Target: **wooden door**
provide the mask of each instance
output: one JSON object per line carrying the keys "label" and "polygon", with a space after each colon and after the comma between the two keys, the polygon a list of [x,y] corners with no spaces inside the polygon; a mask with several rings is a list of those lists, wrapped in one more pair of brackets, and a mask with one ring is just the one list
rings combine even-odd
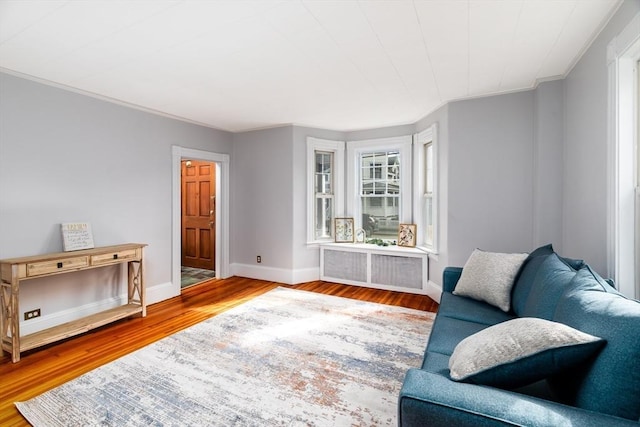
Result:
{"label": "wooden door", "polygon": [[182,198],[181,202],[182,216],[182,266],[215,270],[215,211],[216,207],[215,198],[215,163],[202,161],[184,160],[181,163],[181,172]]}

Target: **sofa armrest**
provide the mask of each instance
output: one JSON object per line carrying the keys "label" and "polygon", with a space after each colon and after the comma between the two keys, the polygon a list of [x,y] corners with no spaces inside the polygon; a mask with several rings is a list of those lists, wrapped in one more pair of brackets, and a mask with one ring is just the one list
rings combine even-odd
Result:
{"label": "sofa armrest", "polygon": [[637,422],[577,408],[505,390],[479,385],[455,382],[442,375],[414,368],[408,371],[400,395],[398,410],[398,425],[405,427],[420,426],[441,427],[510,426],[570,426],[593,427],[608,426],[625,427],[639,427]]}
{"label": "sofa armrest", "polygon": [[463,268],[459,267],[446,267],[443,272],[443,292],[453,292],[458,281],[462,273]]}

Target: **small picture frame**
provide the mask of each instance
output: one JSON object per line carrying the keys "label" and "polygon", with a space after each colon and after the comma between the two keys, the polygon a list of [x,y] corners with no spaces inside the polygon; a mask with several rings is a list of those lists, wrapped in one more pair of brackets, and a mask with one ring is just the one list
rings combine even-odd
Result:
{"label": "small picture frame", "polygon": [[354,239],[354,218],[335,218],[335,225],[334,234],[336,243],[353,243]]}
{"label": "small picture frame", "polygon": [[398,246],[407,247],[416,247],[416,231],[417,227],[416,224],[400,224],[399,227],[398,242]]}
{"label": "small picture frame", "polygon": [[364,229],[360,228],[355,231],[355,243],[365,243],[366,239],[366,233]]}

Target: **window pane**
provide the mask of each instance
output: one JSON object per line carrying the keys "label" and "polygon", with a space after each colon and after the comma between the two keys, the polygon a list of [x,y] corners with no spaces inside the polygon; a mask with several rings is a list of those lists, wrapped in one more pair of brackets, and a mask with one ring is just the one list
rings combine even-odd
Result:
{"label": "window pane", "polygon": [[365,230],[367,238],[375,238],[397,240],[399,221],[399,196],[386,196],[384,197],[362,197],[362,228]]}
{"label": "window pane", "polygon": [[425,145],[425,193],[433,193],[433,171],[434,173],[433,164],[433,145],[434,144],[430,143]]}
{"label": "window pane", "polygon": [[433,198],[429,196],[424,198],[425,229],[424,233],[425,241],[425,245],[429,246],[433,246],[434,242],[434,230],[433,223],[434,225],[433,216]]}
{"label": "window pane", "polygon": [[333,153],[316,151],[315,158],[316,169],[315,172],[315,192],[323,194],[332,194],[332,184],[333,178],[332,173]]}
{"label": "window pane", "polygon": [[331,228],[333,212],[332,206],[333,202],[332,198],[320,197],[316,199],[315,226],[315,239],[328,238],[332,237]]}

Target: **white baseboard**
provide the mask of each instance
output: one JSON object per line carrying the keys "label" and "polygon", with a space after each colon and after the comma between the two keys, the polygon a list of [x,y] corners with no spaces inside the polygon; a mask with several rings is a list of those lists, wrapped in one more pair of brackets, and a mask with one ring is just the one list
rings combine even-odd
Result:
{"label": "white baseboard", "polygon": [[[72,321],[113,308],[117,307],[126,303],[128,295],[124,294],[118,296],[67,309],[26,321],[20,321],[20,332],[21,336],[27,335],[33,333],[55,326]],[[170,282],[166,282],[146,289],[147,305],[156,303],[171,298],[180,294],[180,286],[177,287],[177,293],[174,285]]]}
{"label": "white baseboard", "polygon": [[180,283],[176,285],[170,282],[166,282],[161,284],[146,288],[147,305],[154,304],[174,297],[179,296],[181,292]]}
{"label": "white baseboard", "polygon": [[[230,265],[232,275],[260,280],[271,281],[290,285],[320,280],[320,272],[319,267],[295,270],[290,270],[277,268],[256,266],[245,264],[234,263]],[[393,287],[374,286],[375,288],[382,289],[396,290],[420,294],[425,294],[435,301],[439,303],[442,290],[440,286],[432,281],[428,281],[426,290],[400,289]],[[357,283],[358,286],[364,286],[360,283]]]}
{"label": "white baseboard", "polygon": [[319,280],[319,267],[305,269],[293,270],[236,263],[230,265],[232,275],[254,279],[271,281],[290,285]]}
{"label": "white baseboard", "polygon": [[437,284],[431,281],[428,281],[427,284],[426,294],[431,298],[438,303],[440,303],[441,295],[442,291],[441,287]]}
{"label": "white baseboard", "polygon": [[312,268],[293,270],[293,284],[303,283],[320,280],[320,271],[319,267],[314,267]]}

